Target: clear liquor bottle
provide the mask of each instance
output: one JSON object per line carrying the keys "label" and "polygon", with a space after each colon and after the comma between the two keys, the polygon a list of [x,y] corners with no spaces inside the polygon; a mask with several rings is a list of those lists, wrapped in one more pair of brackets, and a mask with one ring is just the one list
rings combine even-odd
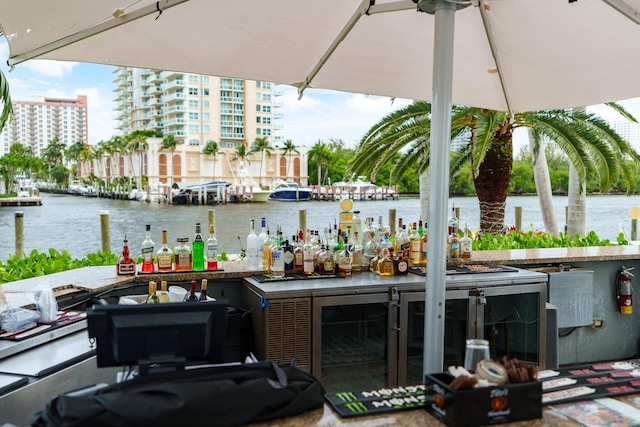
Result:
{"label": "clear liquor bottle", "polygon": [[268,228],[267,230],[267,236],[263,243],[262,248],[262,270],[267,270],[270,274],[271,270],[271,253],[272,239],[270,235]]}
{"label": "clear liquor bottle", "polygon": [[207,271],[214,271],[218,270],[218,243],[217,239],[215,235],[215,228],[213,224],[209,224],[209,236],[206,243],[207,247],[206,260],[207,258]]}
{"label": "clear liquor bottle", "polygon": [[328,274],[335,274],[335,264],[333,254],[333,252],[325,245],[318,255],[318,259],[319,273],[327,275]]}
{"label": "clear liquor bottle", "polygon": [[206,301],[208,300],[207,293],[207,279],[202,279],[201,284],[201,290],[200,294],[198,298],[198,301]]}
{"label": "clear liquor bottle", "polygon": [[249,229],[249,233],[247,237],[247,244],[246,248],[247,254],[247,267],[249,271],[256,271],[260,270],[260,256],[259,258],[260,251],[258,243],[258,237],[255,231],[255,219],[250,219]]}
{"label": "clear liquor bottle", "polygon": [[354,242],[351,246],[351,250],[353,258],[352,267],[352,272],[359,272],[363,271],[363,246],[360,240],[357,232],[354,232]]}
{"label": "clear liquor bottle", "polygon": [[196,293],[196,282],[197,281],[193,280],[190,283],[190,288],[189,292],[185,295],[184,301],[187,302],[197,302],[198,300],[198,296]]}
{"label": "clear liquor bottle", "polygon": [[201,224],[196,222],[195,230],[195,234],[194,239],[192,243],[192,271],[204,271],[205,267],[204,249],[205,245],[201,230]]}
{"label": "clear liquor bottle", "polygon": [[148,285],[148,294],[146,302],[149,304],[157,304],[160,302],[159,297],[157,294],[157,285],[155,281],[150,281]]}
{"label": "clear liquor bottle", "polygon": [[299,237],[299,235],[292,236],[294,244],[293,245],[294,265],[294,269],[298,270],[303,269],[304,265],[304,256],[303,245],[302,241]]}
{"label": "clear liquor bottle", "polygon": [[304,274],[310,275],[314,273],[314,255],[315,251],[313,243],[308,239],[303,246],[303,270]]}
{"label": "clear liquor bottle", "polygon": [[338,273],[339,275],[347,277],[352,275],[353,256],[350,249],[348,242],[348,238],[345,236],[343,236],[344,241],[343,248],[336,253],[337,265]]}
{"label": "clear liquor bottle", "polygon": [[277,238],[273,243],[273,244],[270,250],[270,260],[271,274],[275,277],[285,277],[285,270],[283,249]]}
{"label": "clear liquor bottle", "polygon": [[471,258],[472,248],[472,240],[469,235],[468,225],[465,223],[464,234],[460,241],[460,258],[467,260]]}
{"label": "clear liquor bottle", "polygon": [[[354,210],[354,214],[352,218],[352,227],[353,225],[352,231],[354,236],[354,240],[350,238],[351,244],[360,243],[362,246],[362,240],[357,240],[362,238],[363,234],[363,222],[360,216],[360,210]],[[359,237],[355,237],[356,235]]]}
{"label": "clear liquor bottle", "polygon": [[158,250],[156,254],[156,258],[157,270],[160,272],[169,272],[173,270],[173,251],[169,248],[167,238],[167,231],[163,229],[162,234],[161,246]]}
{"label": "clear liquor bottle", "polygon": [[422,257],[422,246],[421,237],[418,231],[416,223],[413,223],[413,227],[412,232],[410,236],[410,250],[409,261],[412,266],[416,266],[420,265]]}
{"label": "clear liquor bottle", "polygon": [[192,257],[191,250],[187,244],[189,239],[187,238],[177,238],[178,246],[174,249],[175,263],[175,271],[192,271]]}
{"label": "clear liquor bottle", "polygon": [[136,273],[136,264],[135,259],[130,256],[127,237],[125,233],[123,242],[123,246],[122,255],[117,262],[116,269],[117,275],[132,275]]}
{"label": "clear liquor bottle", "polygon": [[161,282],[161,289],[159,297],[159,302],[162,303],[168,303],[169,301],[169,296],[167,288],[167,281],[163,280]]}
{"label": "clear liquor bottle", "polygon": [[153,273],[155,270],[154,260],[155,256],[155,245],[151,237],[151,227],[148,223],[146,226],[146,235],[144,240],[141,245],[141,250],[142,260],[141,271],[144,273]]}
{"label": "clear liquor bottle", "polygon": [[266,267],[263,257],[263,249],[264,243],[268,238],[266,222],[266,218],[262,216],[261,221],[261,230],[258,236],[258,247],[259,265],[260,269],[266,270]]}

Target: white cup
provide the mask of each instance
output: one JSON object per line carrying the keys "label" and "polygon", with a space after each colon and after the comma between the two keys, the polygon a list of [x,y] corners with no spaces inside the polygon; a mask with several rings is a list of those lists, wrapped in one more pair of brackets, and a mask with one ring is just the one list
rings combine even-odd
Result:
{"label": "white cup", "polygon": [[169,296],[169,301],[172,302],[183,302],[185,296],[187,292],[187,290],[182,287],[178,286],[171,286],[168,288]]}

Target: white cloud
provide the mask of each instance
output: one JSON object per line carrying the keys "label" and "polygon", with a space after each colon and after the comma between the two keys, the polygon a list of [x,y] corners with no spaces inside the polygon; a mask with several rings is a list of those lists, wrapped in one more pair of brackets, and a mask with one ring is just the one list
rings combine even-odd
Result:
{"label": "white cloud", "polygon": [[88,104],[89,134],[89,144],[95,144],[100,141],[109,139],[116,133],[115,128],[116,124],[115,119],[115,107],[110,90],[104,86],[99,87],[83,88],[75,89],[73,99],[79,95],[86,95]]}
{"label": "white cloud", "polygon": [[74,68],[78,65],[78,62],[50,61],[52,60],[31,60],[26,62],[20,67],[23,67],[41,75],[54,77],[58,78],[62,78],[72,73]]}
{"label": "white cloud", "polygon": [[343,140],[346,146],[354,147],[369,128],[388,113],[408,105],[412,101],[397,99],[392,103],[390,98],[314,89],[306,91],[302,99],[298,100],[298,96],[295,88],[285,87],[282,96],[277,99],[285,104],[281,110],[283,114],[282,124],[284,128],[281,134],[285,139],[291,139],[296,145],[310,148],[319,140],[327,141],[332,138]]}

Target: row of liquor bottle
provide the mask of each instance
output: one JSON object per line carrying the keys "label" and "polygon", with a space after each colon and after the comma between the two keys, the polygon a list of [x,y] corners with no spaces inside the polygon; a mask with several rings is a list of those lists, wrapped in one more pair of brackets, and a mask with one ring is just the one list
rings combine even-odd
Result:
{"label": "row of liquor bottle", "polygon": [[[181,271],[213,271],[218,270],[218,243],[215,234],[215,227],[212,222],[209,226],[209,237],[205,240],[202,235],[201,224],[197,223],[195,227],[195,235],[190,245],[187,237],[176,238],[178,245],[172,248],[168,244],[167,230],[163,230],[161,244],[157,250],[151,236],[151,226],[146,224],[146,235],[141,245],[141,259],[140,272],[147,273]],[[116,268],[117,274],[122,275],[136,274],[137,270],[136,260],[130,254],[128,242],[125,234],[122,254],[117,263]]]}
{"label": "row of liquor bottle", "polygon": [[[171,298],[169,290],[167,288],[167,281],[161,281],[161,287],[159,291],[157,288],[157,282],[153,281],[149,281],[148,288],[148,293],[146,303],[153,304],[174,302],[179,302]],[[196,293],[196,281],[192,280],[190,284],[190,289],[180,300],[184,302],[189,302],[206,301],[209,299],[207,295],[207,279],[201,279],[200,293]]]}
{"label": "row of liquor bottle", "polygon": [[[395,232],[391,233],[389,226],[383,224],[381,215],[376,225],[372,216],[361,221],[358,210],[354,212],[349,224],[329,224],[321,237],[318,230],[300,230],[289,239],[285,238],[279,226],[272,235],[267,225],[265,216],[261,218],[261,231],[257,233],[254,219],[250,219],[249,230],[243,255],[247,257],[247,270],[252,271],[267,271],[275,276],[284,275],[287,270],[299,269],[308,274],[314,273],[331,274],[336,273],[345,275],[369,269],[372,258],[384,257],[384,249],[392,249],[389,256],[405,260],[409,266],[425,265],[427,261],[428,227],[420,220],[407,227],[400,218]],[[146,224],[146,236],[141,245],[142,259],[140,269],[142,273],[181,271],[218,271],[218,244],[213,223],[209,223],[209,237],[205,240],[202,235],[201,225],[197,222],[193,240],[190,246],[188,237],[177,238],[178,246],[169,248],[166,229],[162,231],[162,244],[157,250],[151,236],[151,226]],[[453,208],[448,228],[447,255],[450,260],[471,258],[472,242],[466,227],[463,235],[459,236],[458,221]],[[130,255],[126,235],[122,255],[117,264],[117,274],[136,274],[136,262]]]}

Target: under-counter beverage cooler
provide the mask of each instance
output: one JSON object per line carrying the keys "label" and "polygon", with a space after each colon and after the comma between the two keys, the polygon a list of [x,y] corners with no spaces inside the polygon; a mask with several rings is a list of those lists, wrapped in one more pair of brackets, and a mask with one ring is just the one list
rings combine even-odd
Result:
{"label": "under-counter beverage cooler", "polygon": [[[254,349],[258,358],[296,364],[318,378],[328,392],[417,384],[421,383],[424,340],[425,277],[417,274],[388,277],[381,277],[368,272],[343,278],[293,280],[260,282],[260,277],[246,278],[243,293],[244,303],[252,312],[255,340]],[[495,271],[463,274],[459,269],[447,276],[444,365],[463,365],[466,338],[484,338],[490,342],[492,358],[513,357],[545,367],[545,341],[547,274],[506,267],[489,266]]]}

